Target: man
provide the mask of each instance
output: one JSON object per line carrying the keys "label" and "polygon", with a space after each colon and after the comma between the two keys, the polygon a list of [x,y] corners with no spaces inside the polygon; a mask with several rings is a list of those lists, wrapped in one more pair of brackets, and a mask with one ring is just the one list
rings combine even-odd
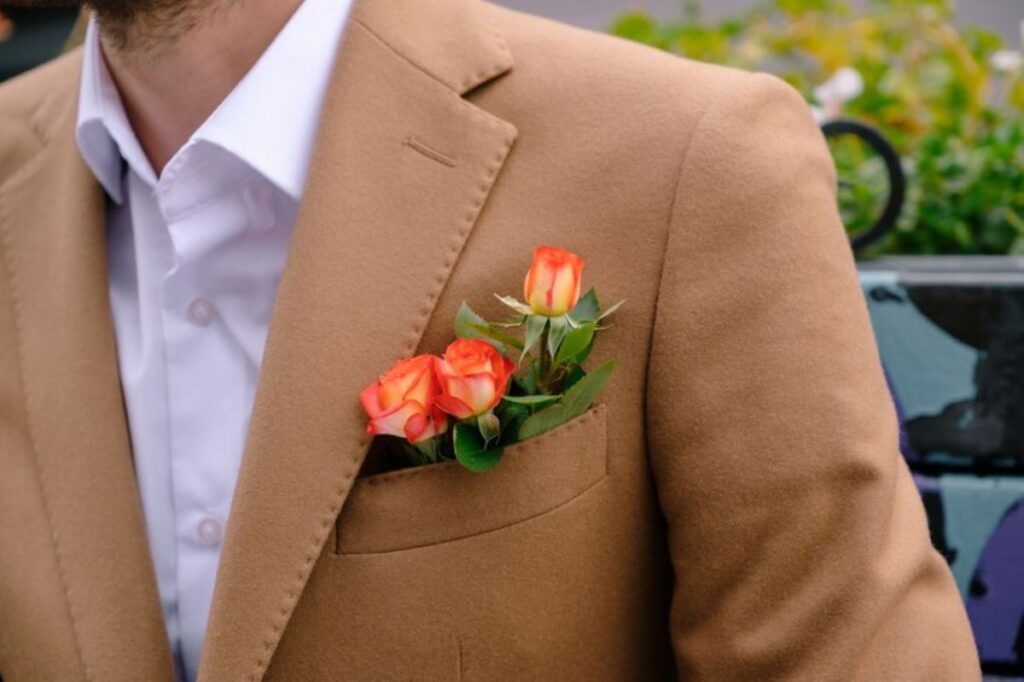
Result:
{"label": "man", "polygon": [[[778,80],[690,62],[470,0],[99,0],[84,48],[0,88],[0,407],[0,674],[6,680],[482,679],[754,679],[971,680],[980,677],[972,638],[950,573],[929,544],[922,506],[898,453],[897,428],[834,200],[835,177],[823,141],[801,99]],[[628,300],[594,354],[619,361],[599,408],[507,454],[499,468],[478,476],[444,464],[368,476],[360,389],[398,358],[445,348],[463,299],[492,319],[500,315],[491,292],[516,292],[534,246],[563,245],[586,259],[586,275],[608,298]]]}

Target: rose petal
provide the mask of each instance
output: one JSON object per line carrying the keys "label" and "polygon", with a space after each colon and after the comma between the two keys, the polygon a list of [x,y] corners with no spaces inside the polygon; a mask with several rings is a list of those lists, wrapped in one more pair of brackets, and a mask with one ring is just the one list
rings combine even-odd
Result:
{"label": "rose petal", "polygon": [[371,418],[379,415],[384,411],[379,400],[379,383],[375,381],[367,386],[360,394],[359,399],[364,410]]}
{"label": "rose petal", "polygon": [[396,408],[372,418],[368,427],[368,433],[375,435],[389,435],[405,437],[405,425],[410,418],[417,414],[422,414],[426,411],[422,406],[414,401],[408,401]]}
{"label": "rose petal", "polygon": [[429,418],[424,414],[421,413],[412,415],[405,423],[404,428],[404,435],[409,442],[415,444],[427,431],[429,427]]}
{"label": "rose petal", "polygon": [[443,394],[435,397],[435,405],[442,410],[458,419],[465,419],[474,415],[472,408],[461,400],[450,395]]}
{"label": "rose petal", "polygon": [[[427,396],[423,394],[429,389],[429,373],[431,362],[428,356],[419,356],[399,361],[380,379],[380,402],[385,408],[397,405],[407,400],[416,400],[422,404],[426,403]],[[424,378],[427,382],[424,386]]]}
{"label": "rose petal", "polygon": [[446,394],[463,402],[469,406],[473,414],[480,414],[493,407],[497,378],[493,373],[489,373],[449,378],[446,385],[447,387]]}
{"label": "rose petal", "polygon": [[571,266],[567,264],[558,269],[549,296],[549,308],[552,315],[559,315],[566,313],[574,302],[573,300],[579,281],[575,275]]}

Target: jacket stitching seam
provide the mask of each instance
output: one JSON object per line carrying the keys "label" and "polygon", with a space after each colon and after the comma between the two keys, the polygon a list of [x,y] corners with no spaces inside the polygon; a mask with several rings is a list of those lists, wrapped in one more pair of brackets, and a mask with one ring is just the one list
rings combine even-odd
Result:
{"label": "jacket stitching seam", "polygon": [[[341,551],[340,536],[336,537],[334,557],[349,556],[379,555],[429,547],[442,544],[447,544],[484,535],[518,525],[561,509],[586,493],[609,476],[607,436],[606,429],[602,429],[601,445],[603,452],[603,465],[598,477],[583,488],[573,493],[569,498],[558,503],[553,506],[501,524],[493,527],[485,528],[469,534],[388,549],[357,551]],[[546,436],[567,433],[597,419],[605,409],[603,403],[580,418],[567,423],[564,429],[556,429],[524,442],[532,445],[553,439]],[[420,474],[426,467],[416,467],[399,473],[399,475],[381,483],[386,484],[395,480],[406,480]],[[536,448],[523,449],[524,453]]]}
{"label": "jacket stitching seam", "polygon": [[[556,512],[574,503],[608,479],[608,472],[603,470],[594,481],[566,500],[552,507],[516,520],[510,521],[494,527],[481,530],[467,535],[427,542],[420,544],[373,551],[340,552],[337,557],[366,556],[373,556],[387,554],[392,554],[459,542],[487,535],[526,523]],[[607,449],[604,456],[607,463]]]}
{"label": "jacket stitching seam", "polygon": [[443,101],[444,106],[448,107],[454,112],[462,112],[481,123],[493,128],[507,132],[512,127],[510,123],[470,102],[457,90],[397,50],[359,19],[353,19],[354,24],[366,31],[369,37],[385,49],[387,53],[391,55],[401,63],[412,67],[432,81],[442,87],[450,97]]}
{"label": "jacket stitching seam", "polygon": [[412,66],[422,73],[441,85],[454,94],[458,94],[455,88],[450,84],[446,82],[417,62],[400,52],[387,41],[360,18],[355,17],[351,20],[357,25],[368,33],[371,37],[404,62]]}
{"label": "jacket stitching seam", "polygon": [[442,152],[435,149],[424,142],[414,135],[410,135],[404,141],[407,146],[428,158],[445,166],[454,168],[457,164],[456,159]]}
{"label": "jacket stitching seam", "polygon": [[[10,216],[5,208],[6,202],[0,201],[0,242],[3,248],[3,259],[11,294],[11,308],[13,314],[17,348],[18,379],[24,403],[27,430],[32,449],[33,468],[40,485],[50,531],[50,538],[56,562],[68,615],[71,621],[77,655],[82,666],[85,680],[93,679],[84,656],[79,625],[72,603],[64,558],[55,524],[48,478],[39,460],[40,455],[39,440],[35,423],[33,403],[25,370],[24,354],[23,319],[21,296],[13,255],[13,248],[10,235]],[[6,195],[10,188],[35,168],[36,163],[28,163],[9,177],[0,187],[0,196]],[[37,155],[34,160],[42,157]]]}
{"label": "jacket stitching seam", "polygon": [[[661,260],[653,305],[653,316],[648,334],[647,355],[645,366],[644,386],[642,394],[644,403],[644,414],[649,414],[647,403],[649,391],[650,370],[655,332],[658,323],[659,309],[665,272],[668,260],[668,251],[672,241],[673,227],[685,172],[694,145],[694,141],[708,116],[714,107],[715,102],[710,102],[694,123],[686,142],[685,147],[676,172],[673,195],[669,207],[666,222]],[[646,427],[644,431],[645,447],[649,459],[651,450],[650,445],[647,441],[648,434]]]}
{"label": "jacket stitching seam", "polygon": [[[365,31],[389,51],[402,60],[415,68],[453,93],[461,97],[477,81],[476,85],[480,85],[498,76],[510,67],[499,60],[482,69],[474,75],[466,77],[457,85],[447,82],[416,61],[399,51],[372,28],[361,18],[356,17],[351,20]],[[511,55],[501,33],[496,29],[492,28],[488,32],[494,40],[498,50],[511,62]]]}
{"label": "jacket stitching seam", "polygon": [[[530,439],[509,445],[508,447],[519,446],[518,451],[523,452],[528,452],[559,435],[568,433],[597,418],[597,411],[604,409],[602,405],[594,408],[579,419],[566,423],[563,429],[556,428]],[[425,476],[433,473],[438,470],[429,466],[419,466],[400,471],[389,472],[367,477],[363,481],[368,485],[373,486],[384,485],[397,480],[405,480]]]}
{"label": "jacket stitching seam", "polygon": [[[286,588],[284,601],[280,609],[278,622],[272,624],[270,634],[264,642],[262,655],[258,657],[247,679],[254,682],[262,676],[301,593],[321,548],[326,540],[331,526],[335,523],[347,491],[358,472],[358,464],[362,453],[369,444],[369,439],[364,434],[357,442],[351,461],[351,468],[344,474],[335,494],[333,502],[329,505],[310,546],[309,552],[296,572],[294,584]],[[434,279],[435,289],[428,294],[418,320],[413,323],[406,347],[406,355],[411,354],[418,344],[427,322],[470,233],[498,173],[514,142],[514,135],[507,135],[492,162],[487,168],[474,198],[463,219],[443,265]]]}

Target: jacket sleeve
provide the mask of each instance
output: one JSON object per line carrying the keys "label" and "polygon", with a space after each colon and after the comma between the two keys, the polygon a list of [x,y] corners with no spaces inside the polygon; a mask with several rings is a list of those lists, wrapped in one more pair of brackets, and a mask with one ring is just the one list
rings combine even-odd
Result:
{"label": "jacket sleeve", "polygon": [[800,96],[773,76],[742,75],[710,105],[690,139],[677,189],[662,272],[648,381],[648,427],[650,458],[668,528],[668,542],[675,575],[670,631],[681,678],[697,680],[915,680],[967,682],[980,679],[978,658],[964,609],[948,567],[930,545],[923,506],[898,448],[898,423],[883,375],[850,249],[836,209],[835,171],[822,136]]}

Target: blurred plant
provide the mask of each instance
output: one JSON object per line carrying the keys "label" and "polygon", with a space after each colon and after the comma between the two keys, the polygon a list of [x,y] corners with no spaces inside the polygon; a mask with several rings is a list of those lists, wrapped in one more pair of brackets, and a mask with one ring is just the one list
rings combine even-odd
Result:
{"label": "blurred plant", "polygon": [[[641,12],[620,16],[611,32],[695,59],[775,73],[801,91],[824,119],[841,115],[874,124],[902,155],[908,182],[907,200],[898,226],[872,253],[938,253],[983,254],[1024,253],[1024,58],[1019,51],[1008,49],[999,35],[979,28],[954,28],[952,0],[870,0],[865,10],[855,10],[844,0],[761,0],[746,14],[713,23],[702,19],[700,0],[685,0],[680,21],[660,22]],[[854,140],[840,138],[830,144],[841,177],[840,206],[848,230],[861,232],[878,216],[888,188],[882,162]]]}

